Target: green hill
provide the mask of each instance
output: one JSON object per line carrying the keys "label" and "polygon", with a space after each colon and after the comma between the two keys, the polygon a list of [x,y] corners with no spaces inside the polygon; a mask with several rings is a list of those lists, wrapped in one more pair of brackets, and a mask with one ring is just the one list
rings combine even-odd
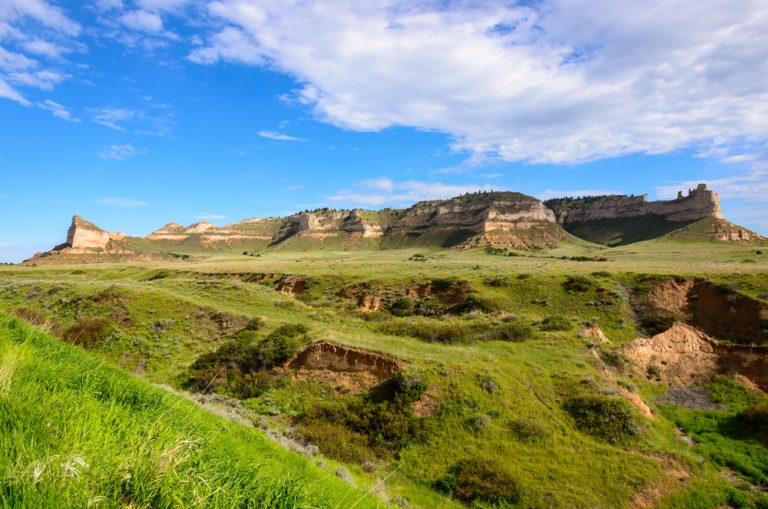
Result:
{"label": "green hill", "polygon": [[88,353],[53,339],[43,333],[6,316],[0,314],[0,450],[0,507],[56,508],[113,507],[151,507],[260,508],[374,506],[375,501],[310,464],[306,459],[279,448],[257,431],[213,415],[192,402],[155,387],[91,357]]}
{"label": "green hill", "polygon": [[691,224],[691,222],[684,222],[670,221],[659,215],[648,215],[644,216],[593,220],[574,223],[566,225],[565,229],[575,236],[588,241],[612,247],[630,244],[656,238],[664,235]]}

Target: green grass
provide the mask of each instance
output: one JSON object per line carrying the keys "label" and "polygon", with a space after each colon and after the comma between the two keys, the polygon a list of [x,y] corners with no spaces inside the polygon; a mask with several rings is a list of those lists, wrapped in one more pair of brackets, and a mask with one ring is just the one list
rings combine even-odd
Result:
{"label": "green grass", "polygon": [[297,507],[333,507],[357,503],[357,507],[375,507],[378,503],[309,464],[305,459],[287,452],[267,441],[260,433],[210,414],[192,402],[152,386],[98,361],[78,349],[55,340],[5,315],[0,318],[0,450],[0,507],[218,507],[290,508]]}
{"label": "green grass", "polygon": [[[0,268],[0,310],[34,305],[65,329],[83,316],[103,316],[115,321],[117,334],[100,344],[88,347],[88,353],[148,380],[178,388],[189,375],[189,365],[231,341],[250,318],[262,317],[266,334],[284,324],[305,324],[312,340],[325,340],[380,352],[404,360],[424,373],[435,408],[427,415],[417,417],[425,433],[394,448],[378,448],[366,457],[370,465],[351,457],[345,465],[366,488],[386,476],[386,494],[406,498],[410,507],[463,507],[434,488],[457,465],[486,460],[500,465],[515,483],[520,507],[628,507],[638,493],[660,487],[662,507],[696,507],[701,500],[737,507],[730,485],[717,472],[723,468],[705,448],[689,447],[676,438],[677,417],[665,410],[654,422],[638,416],[640,432],[630,440],[611,442],[599,433],[593,433],[568,411],[566,402],[576,394],[617,397],[617,384],[605,378],[579,330],[583,324],[596,322],[616,346],[637,337],[627,291],[651,277],[700,275],[757,298],[768,290],[768,256],[755,255],[755,248],[725,243],[649,242],[611,248],[567,241],[550,250],[520,252],[521,256],[499,256],[479,250],[419,250],[266,252],[259,258],[225,253],[196,254],[187,260],[123,264],[116,263]],[[362,408],[357,402],[366,397],[325,379],[296,379],[289,373],[258,395],[238,403],[250,412],[246,418],[274,433],[294,437],[303,417],[333,403],[341,413]],[[488,305],[486,310],[439,316],[396,316],[358,311],[355,299],[342,296],[344,288],[365,283],[368,292],[395,297],[411,285],[428,283],[438,278],[465,281],[474,299]],[[226,272],[306,275],[307,292],[295,298],[278,294],[272,284],[259,284],[226,277]],[[315,419],[314,433],[335,433],[355,444],[355,432],[376,446],[376,419],[358,420],[342,415],[328,426]],[[642,377],[616,372],[617,381],[636,388],[648,403],[657,388]],[[689,473],[689,481],[669,483],[666,470],[679,468]],[[455,342],[431,342],[433,332],[455,337]],[[333,442],[318,440],[322,453],[334,455]],[[116,292],[117,300],[101,302],[96,297],[106,291]],[[211,318],[219,313],[231,325],[223,327]],[[724,435],[738,451],[744,440]],[[375,415],[384,410],[364,407]],[[741,263],[749,255],[756,263]]]}

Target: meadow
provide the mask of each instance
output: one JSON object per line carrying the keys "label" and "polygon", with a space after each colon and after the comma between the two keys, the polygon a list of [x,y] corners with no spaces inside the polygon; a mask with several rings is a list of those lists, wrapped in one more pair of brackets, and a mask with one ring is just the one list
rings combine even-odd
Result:
{"label": "meadow", "polygon": [[[163,262],[33,265],[0,268],[3,361],[0,378],[4,419],[2,439],[13,452],[1,466],[3,504],[80,506],[98,498],[105,506],[212,507],[585,507],[764,507],[768,464],[760,435],[730,432],[723,426],[764,401],[731,380],[709,389],[723,405],[714,410],[683,409],[655,401],[669,388],[624,366],[617,348],[642,334],[630,294],[651,278],[698,276],[765,303],[768,288],[768,256],[751,244],[650,241],[612,248],[577,242],[542,251],[397,249],[374,251],[265,251],[254,257],[241,253],[191,253],[187,258]],[[312,342],[326,342],[369,351],[406,364],[402,374],[378,381],[367,375],[284,369],[281,363]],[[626,390],[644,399],[655,416],[648,419],[620,395]],[[609,342],[583,335],[584,328],[599,326]],[[361,308],[362,297],[379,296],[378,310]],[[74,480],[62,463],[78,470]],[[9,316],[25,318],[32,328]]]}

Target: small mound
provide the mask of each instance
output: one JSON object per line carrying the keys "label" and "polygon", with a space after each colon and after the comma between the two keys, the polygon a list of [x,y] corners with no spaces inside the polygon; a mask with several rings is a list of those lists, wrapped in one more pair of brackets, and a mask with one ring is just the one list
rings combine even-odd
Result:
{"label": "small mound", "polygon": [[682,323],[676,322],[670,329],[651,338],[639,338],[621,348],[623,354],[641,375],[652,374],[663,381],[678,385],[689,385],[701,380],[709,379],[720,371],[719,358],[713,345],[714,340],[699,330]]}
{"label": "small mound", "polygon": [[713,241],[758,244],[764,244],[768,243],[768,239],[752,231],[723,219],[713,218],[705,218],[684,226],[658,238],[657,241],[667,241],[671,240],[681,242],[709,242]]}

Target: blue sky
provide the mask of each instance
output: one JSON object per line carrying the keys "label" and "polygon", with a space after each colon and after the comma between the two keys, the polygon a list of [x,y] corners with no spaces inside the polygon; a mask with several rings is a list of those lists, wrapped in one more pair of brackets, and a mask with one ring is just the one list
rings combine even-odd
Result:
{"label": "blue sky", "polygon": [[420,199],[443,198],[478,189],[514,190],[541,197],[609,192],[648,193],[652,199],[668,197],[703,180],[720,193],[726,218],[768,234],[768,58],[768,8],[763,1],[630,1],[450,2],[271,0],[102,0],[75,2],[44,0],[0,0],[0,215],[0,261],[16,261],[63,241],[72,214],[79,214],[109,230],[144,235],[172,220],[186,225],[203,219],[219,224],[254,216],[283,215],[307,208],[404,206]]}

